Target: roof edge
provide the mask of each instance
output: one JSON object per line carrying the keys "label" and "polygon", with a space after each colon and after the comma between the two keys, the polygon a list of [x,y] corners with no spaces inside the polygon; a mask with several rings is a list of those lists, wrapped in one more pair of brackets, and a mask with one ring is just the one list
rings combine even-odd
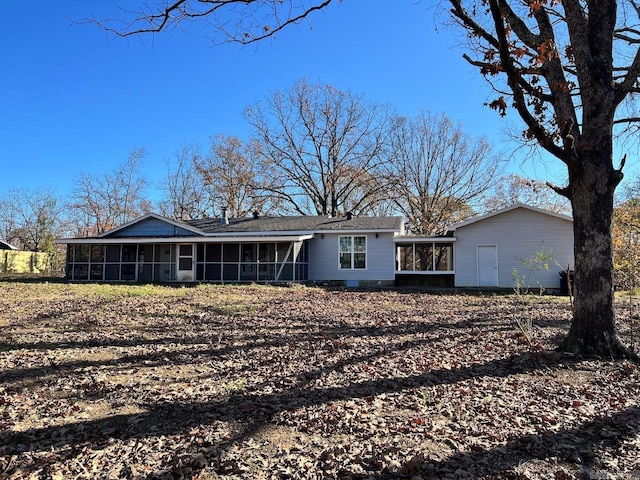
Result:
{"label": "roof edge", "polygon": [[0,240],[0,244],[5,245],[8,247],[8,250],[18,250],[18,248],[6,241],[2,240]]}
{"label": "roof edge", "polygon": [[165,222],[177,227],[182,228],[199,235],[204,235],[203,231],[186,223],[174,220],[151,212],[144,215],[119,226],[97,235],[96,238],[103,238],[114,233],[122,230],[145,220],[152,218]]}
{"label": "roof edge", "polygon": [[447,230],[452,232],[459,228],[508,212],[519,208],[523,208],[534,212],[543,214],[567,221],[573,222],[573,218],[569,216],[561,214],[537,207],[536,207],[521,203],[515,203],[513,205],[480,215],[472,217],[468,219],[449,226]]}

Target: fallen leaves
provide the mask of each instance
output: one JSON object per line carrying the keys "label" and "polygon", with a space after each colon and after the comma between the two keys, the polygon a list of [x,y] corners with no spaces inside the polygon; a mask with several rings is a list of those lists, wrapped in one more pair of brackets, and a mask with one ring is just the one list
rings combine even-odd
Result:
{"label": "fallen leaves", "polygon": [[[633,478],[640,475],[639,373],[635,364],[573,359],[551,351],[554,341],[566,331],[570,314],[566,299],[538,298],[533,315],[539,349],[531,350],[512,322],[513,301],[509,296],[433,295],[417,291],[364,291],[248,286],[200,286],[191,288],[13,283],[0,283],[0,307],[3,311],[0,342],[0,478],[226,478],[267,479],[472,478]],[[630,336],[621,314],[621,336]]]}

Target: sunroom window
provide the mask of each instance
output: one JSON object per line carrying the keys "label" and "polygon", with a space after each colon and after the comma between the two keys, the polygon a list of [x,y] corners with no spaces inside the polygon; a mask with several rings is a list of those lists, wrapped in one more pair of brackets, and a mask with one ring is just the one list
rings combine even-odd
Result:
{"label": "sunroom window", "polygon": [[453,244],[446,242],[412,242],[397,244],[396,266],[398,271],[404,272],[408,271],[415,272],[453,272]]}

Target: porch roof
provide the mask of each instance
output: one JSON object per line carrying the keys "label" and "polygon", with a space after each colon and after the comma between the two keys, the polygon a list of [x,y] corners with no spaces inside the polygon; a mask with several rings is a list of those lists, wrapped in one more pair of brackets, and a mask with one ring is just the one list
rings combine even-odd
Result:
{"label": "porch roof", "polygon": [[413,236],[396,236],[393,240],[395,244],[402,243],[448,243],[455,242],[456,238],[452,236],[436,236],[432,237],[424,236]]}
{"label": "porch roof", "polygon": [[289,235],[272,235],[264,234],[262,235],[242,235],[206,236],[188,236],[177,237],[173,236],[139,237],[125,237],[103,238],[92,237],[88,238],[76,238],[55,240],[55,243],[72,244],[142,244],[161,243],[165,244],[172,243],[241,243],[254,242],[258,243],[269,242],[297,242],[307,240],[313,238],[313,234]]}

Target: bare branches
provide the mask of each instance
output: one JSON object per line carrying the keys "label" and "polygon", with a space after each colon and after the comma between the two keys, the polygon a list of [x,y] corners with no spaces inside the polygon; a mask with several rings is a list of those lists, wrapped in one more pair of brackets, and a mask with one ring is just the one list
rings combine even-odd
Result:
{"label": "bare branches", "polygon": [[147,182],[140,172],[141,163],[144,156],[144,149],[137,149],[131,151],[128,159],[114,171],[98,177],[91,174],[83,174],[76,180],[73,195],[70,205],[78,230],[77,235],[93,236],[104,232],[116,226],[127,222],[149,211],[150,205],[144,197],[144,191],[147,186]]}
{"label": "bare branches", "polygon": [[179,0],[169,3],[164,0],[156,0],[155,2],[141,4],[139,11],[123,11],[129,19],[109,20],[90,19],[107,32],[120,37],[126,37],[157,33],[177,27],[182,23],[201,20],[207,22],[208,27],[213,29],[221,35],[217,42],[234,42],[244,44],[250,44],[273,36],[285,28],[299,23],[313,13],[326,8],[333,0],[302,1],[286,0]]}
{"label": "bare branches", "polygon": [[381,166],[386,157],[387,139],[391,126],[391,113],[385,105],[370,103],[347,91],[342,91],[327,85],[314,85],[301,81],[285,92],[275,92],[266,101],[247,108],[245,115],[253,127],[260,146],[261,157],[271,163],[270,177],[272,185],[266,189],[275,194],[296,211],[302,213],[339,215],[346,212],[365,213],[365,208],[374,205],[386,187],[385,178],[380,174]]}
{"label": "bare branches", "polygon": [[568,187],[560,187],[550,182],[546,182],[546,185],[552,190],[558,194],[568,199],[571,199],[571,196],[570,191]]}
{"label": "bare branches", "polygon": [[62,225],[62,205],[50,190],[24,190],[11,190],[0,196],[0,238],[21,249],[37,252],[42,251],[50,251],[54,250],[53,241],[55,236],[61,233]]}
{"label": "bare branches", "polygon": [[640,76],[640,49],[638,49],[632,62],[622,82],[616,85],[616,105],[620,104],[627,96],[630,92],[637,91],[638,83],[638,79]]}
{"label": "bare branches", "polygon": [[[526,138],[534,138],[544,149],[566,162],[570,161],[563,149],[556,144],[560,140],[558,123],[571,118],[576,128],[574,135],[579,133],[573,101],[572,84],[565,75],[572,72],[561,62],[555,41],[552,21],[548,9],[531,7],[529,16],[536,30],[514,11],[508,1],[497,0],[489,1],[481,15],[474,5],[473,16],[462,5],[463,0],[449,0],[453,7],[452,13],[480,42],[476,50],[484,59],[473,59],[465,54],[466,61],[478,68],[493,85],[493,77],[503,77],[508,85],[508,93],[488,105],[498,110],[502,116],[510,106],[514,107],[527,125]],[[483,28],[476,18],[485,15],[489,23]],[[512,98],[511,106],[504,98]],[[546,112],[553,109],[553,115]]]}
{"label": "bare branches", "polygon": [[488,30],[482,27],[467,10],[463,5],[462,0],[449,0],[453,7],[451,10],[451,14],[460,21],[460,24],[470,32],[474,36],[480,37],[490,45],[491,45],[495,48],[499,48],[499,43],[495,36],[491,34]]}
{"label": "bare branches", "polygon": [[202,155],[197,147],[190,145],[184,145],[175,153],[173,161],[167,161],[167,175],[161,186],[163,197],[159,203],[160,213],[164,216],[178,220],[186,220],[213,216],[208,207],[205,185],[195,167],[196,163],[201,160]]}
{"label": "bare branches", "polygon": [[423,112],[413,119],[400,119],[392,137],[392,149],[394,155],[390,163],[393,188],[392,200],[407,219],[407,227],[413,234],[441,234],[448,226],[470,215],[484,193],[493,185],[500,163],[500,158],[492,153],[490,144],[484,138],[474,138],[465,134],[460,126],[456,126],[446,116]]}

